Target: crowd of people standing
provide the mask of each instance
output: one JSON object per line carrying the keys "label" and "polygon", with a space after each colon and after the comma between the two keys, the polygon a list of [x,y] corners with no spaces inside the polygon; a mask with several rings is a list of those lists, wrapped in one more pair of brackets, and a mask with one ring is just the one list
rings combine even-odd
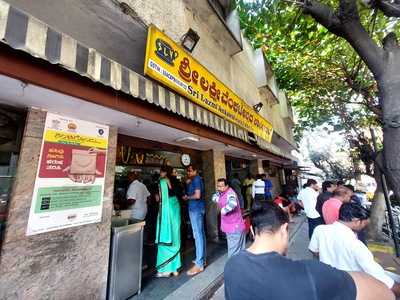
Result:
{"label": "crowd of people standing", "polygon": [[[366,299],[393,299],[394,295],[400,296],[400,284],[394,281],[374,259],[366,244],[364,232],[369,220],[369,211],[363,206],[363,202],[355,195],[353,186],[338,182],[324,181],[321,192],[315,179],[308,180],[293,202],[282,196],[272,197],[273,184],[266,174],[258,174],[254,180],[250,174],[242,183],[236,173],[229,182],[226,178],[219,178],[211,201],[215,202],[220,215],[220,229],[226,236],[229,261],[226,265],[224,274],[226,299]],[[203,271],[206,265],[205,210],[204,184],[195,167],[190,165],[187,169],[187,177],[183,185],[177,178],[173,168],[166,166],[161,168],[158,189],[159,210],[157,215],[155,241],[157,248],[157,277],[177,276],[182,267],[181,254],[181,207],[179,199],[187,202],[188,213],[195,243],[195,257],[192,267],[186,272],[190,277]],[[320,262],[313,260],[292,261],[286,257],[288,245],[288,225],[291,220],[291,214],[303,208],[307,217],[310,241],[309,249]],[[151,194],[132,175],[133,180],[126,196],[135,205],[140,198],[147,198]],[[251,211],[251,233],[253,241],[252,245],[246,249],[246,227],[242,212],[247,209]],[[132,215],[136,221],[144,216],[133,209]],[[287,278],[292,278],[290,288],[285,288]]]}
{"label": "crowd of people standing", "polygon": [[[231,258],[226,265],[224,274],[225,280],[225,299],[353,299],[393,299],[400,296],[400,286],[374,259],[373,255],[366,245],[363,233],[369,221],[369,210],[363,206],[363,202],[354,192],[354,188],[341,182],[334,183],[330,181],[323,182],[321,193],[315,180],[309,179],[297,196],[299,206],[303,207],[308,221],[310,242],[309,249],[314,255],[316,259],[294,261],[286,258],[288,246],[288,231],[289,215],[286,211],[274,203],[261,207],[256,207],[252,213],[252,232],[255,240],[250,247]],[[288,279],[292,283],[287,286]]]}
{"label": "crowd of people standing", "polygon": [[[157,250],[156,261],[157,277],[168,277],[172,275],[177,276],[182,268],[181,254],[182,250],[182,215],[187,213],[194,239],[195,255],[192,267],[186,272],[190,277],[203,271],[206,265],[205,204],[203,179],[199,175],[196,167],[191,165],[186,168],[187,175],[182,181],[178,180],[175,169],[169,166],[161,166],[159,175],[148,188],[140,181],[138,172],[132,172],[128,174],[130,184],[126,196],[128,202],[131,206],[132,222],[146,221],[145,238],[149,242],[156,245]],[[267,203],[272,202],[272,192],[273,184],[266,174],[256,175],[257,181],[249,174],[245,180],[241,181],[238,174],[234,173],[231,179],[219,178],[216,185],[216,191],[210,200],[216,203],[220,217],[220,230],[226,235],[228,253],[229,257],[244,249],[246,244],[246,226],[242,214],[243,210],[259,207],[264,207]],[[183,208],[188,207],[186,212]]]}
{"label": "crowd of people standing", "polygon": [[[195,257],[193,266],[186,272],[190,276],[196,275],[204,270],[206,253],[206,245],[204,219],[205,211],[204,184],[195,166],[191,165],[187,169],[187,176],[184,183],[179,180],[175,169],[169,166],[161,166],[159,175],[153,181],[149,190],[143,183],[139,181],[139,173],[135,171],[129,173],[128,178],[130,182],[126,197],[127,201],[131,206],[131,222],[137,222],[146,221],[145,236],[146,242],[151,244],[155,243],[157,250],[156,261],[157,277],[168,277],[172,275],[178,276],[182,266],[182,245],[181,236],[182,214],[188,213],[195,244]],[[183,200],[187,209],[187,213],[181,209]]]}

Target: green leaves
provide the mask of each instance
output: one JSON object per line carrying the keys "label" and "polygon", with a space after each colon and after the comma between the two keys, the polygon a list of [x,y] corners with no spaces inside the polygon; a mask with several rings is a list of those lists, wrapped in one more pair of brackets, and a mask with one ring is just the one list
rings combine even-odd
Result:
{"label": "green leaves", "polygon": [[[272,66],[280,88],[286,91],[290,102],[297,112],[299,121],[295,132],[299,134],[304,131],[325,123],[340,124],[349,130],[362,130],[363,127],[378,123],[379,119],[369,108],[377,103],[377,89],[374,79],[368,69],[346,41],[332,34],[310,17],[303,15],[300,7],[284,1],[254,1],[238,0],[237,5],[242,27],[246,36],[255,48],[262,48],[265,56]],[[366,29],[372,32],[373,38],[378,39],[390,29],[398,29],[397,22],[387,18],[368,9],[363,8],[360,12],[360,18]],[[338,0],[322,1],[332,7],[338,7]]]}

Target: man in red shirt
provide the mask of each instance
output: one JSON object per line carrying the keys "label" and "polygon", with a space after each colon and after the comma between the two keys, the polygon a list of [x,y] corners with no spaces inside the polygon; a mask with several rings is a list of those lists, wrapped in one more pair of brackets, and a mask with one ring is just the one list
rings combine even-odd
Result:
{"label": "man in red shirt", "polygon": [[289,219],[289,222],[292,223],[293,221],[292,217],[292,213],[296,211],[294,203],[292,203],[284,197],[280,195],[275,197],[273,203],[274,203],[284,210],[288,215]]}
{"label": "man in red shirt", "polygon": [[339,186],[334,192],[332,197],[325,202],[322,207],[322,210],[323,218],[326,224],[331,224],[338,220],[339,216],[339,211],[342,204],[350,202],[351,198],[353,194],[352,190],[344,186]]}

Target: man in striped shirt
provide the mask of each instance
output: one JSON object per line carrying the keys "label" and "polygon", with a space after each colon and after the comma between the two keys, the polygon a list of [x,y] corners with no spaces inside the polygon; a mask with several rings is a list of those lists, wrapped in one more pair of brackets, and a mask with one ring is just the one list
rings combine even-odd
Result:
{"label": "man in striped shirt", "polygon": [[234,190],[229,186],[225,178],[220,178],[217,182],[217,193],[213,194],[212,200],[217,203],[220,210],[221,216],[221,231],[225,233],[227,238],[228,253],[228,257],[229,257],[237,253],[241,250],[245,248],[246,237],[245,231],[245,227],[240,208],[238,197]]}

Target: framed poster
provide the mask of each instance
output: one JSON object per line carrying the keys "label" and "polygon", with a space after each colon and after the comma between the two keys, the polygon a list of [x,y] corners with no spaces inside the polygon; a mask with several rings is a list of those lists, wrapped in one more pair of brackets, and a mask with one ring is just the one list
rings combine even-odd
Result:
{"label": "framed poster", "polygon": [[102,207],[108,144],[109,127],[108,126],[50,113],[47,113],[41,150],[26,234],[31,235],[86,224],[100,222],[102,215]]}

